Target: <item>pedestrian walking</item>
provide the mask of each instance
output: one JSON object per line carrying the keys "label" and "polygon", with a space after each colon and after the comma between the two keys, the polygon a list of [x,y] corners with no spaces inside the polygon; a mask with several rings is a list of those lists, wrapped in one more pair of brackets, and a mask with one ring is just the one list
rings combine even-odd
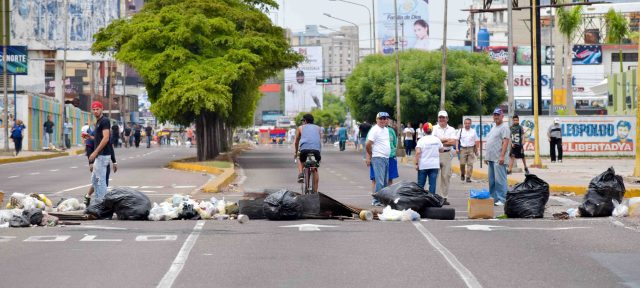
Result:
{"label": "pedestrian walking", "polygon": [[[387,186],[389,175],[389,157],[391,152],[390,137],[388,129],[386,127],[389,117],[388,112],[379,112],[376,116],[376,125],[371,128],[368,134],[366,148],[367,154],[365,164],[373,168],[375,180],[375,192],[376,192]],[[381,204],[375,197],[371,205],[380,206]]]}
{"label": "pedestrian walking", "polygon": [[444,147],[443,151],[439,154],[440,160],[440,170],[437,180],[437,194],[444,198],[444,205],[449,205],[448,199],[448,189],[452,172],[451,171],[451,166],[452,156],[451,151],[457,144],[458,136],[456,133],[456,129],[448,125],[448,113],[444,110],[438,112],[438,124],[433,129],[432,135],[440,139]]}
{"label": "pedestrian walking", "polygon": [[359,144],[360,146],[359,137],[359,127],[358,125],[354,125],[352,129],[352,133],[351,133],[355,148],[356,151],[359,151]]}
{"label": "pedestrian walking", "polygon": [[116,125],[111,126],[111,141],[112,145],[114,148],[118,148],[119,146],[119,142],[120,130],[119,125],[115,124]]}
{"label": "pedestrian walking", "polygon": [[15,123],[12,128],[11,131],[10,138],[13,140],[14,144],[15,152],[15,156],[18,156],[19,152],[22,150],[23,132],[26,127],[23,123],[23,121],[19,119],[16,119]]}
{"label": "pedestrian walking", "polygon": [[47,150],[53,140],[53,128],[55,125],[53,121],[52,120],[52,116],[48,114],[47,118],[47,122],[46,120],[43,125],[44,131],[44,149]]}
{"label": "pedestrian walking", "polygon": [[123,136],[123,140],[125,147],[125,148],[129,148],[131,145],[130,141],[131,139],[132,134],[132,130],[129,124],[126,124],[124,127]]}
{"label": "pedestrian walking", "polygon": [[346,147],[347,138],[348,134],[347,129],[344,124],[336,130],[338,131],[339,147],[340,151],[345,151]]}
{"label": "pedestrian walking", "polygon": [[427,124],[421,122],[416,130],[416,144],[423,136],[424,138],[425,134],[423,128],[424,124]]}
{"label": "pedestrian walking", "polygon": [[563,135],[562,129],[559,118],[555,118],[553,124],[548,128],[547,135],[549,140],[550,146],[550,152],[551,162],[554,163],[556,162],[556,147],[557,149],[557,158],[558,162],[562,163],[563,150],[562,145],[562,133]]}
{"label": "pedestrian walking", "polygon": [[66,118],[64,123],[63,126],[63,130],[65,145],[66,149],[70,149],[71,147],[71,140],[72,124],[70,123],[68,118]]}
{"label": "pedestrian walking", "polygon": [[139,124],[135,124],[134,133],[134,143],[136,148],[140,148],[139,147],[141,140],[141,131],[142,129],[140,125]]}
{"label": "pedestrian walking", "polygon": [[403,131],[404,141],[405,152],[407,156],[410,156],[412,151],[414,147],[414,141],[415,129],[412,127],[411,122],[408,122],[406,127]]}
{"label": "pedestrian walking", "polygon": [[151,124],[147,124],[147,126],[145,128],[145,132],[147,139],[147,148],[150,148],[151,146],[151,141],[153,134],[153,128],[149,125]]}
{"label": "pedestrian walking", "polygon": [[437,184],[437,180],[440,168],[440,158],[439,154],[444,151],[444,147],[440,139],[432,135],[433,127],[430,123],[425,123],[422,128],[426,135],[421,138],[416,145],[416,153],[414,162],[417,172],[417,184],[424,189],[424,187],[428,178],[429,183],[428,192],[435,194],[436,192]]}
{"label": "pedestrian walking", "polygon": [[493,199],[496,206],[503,206],[506,200],[507,186],[507,169],[505,159],[507,157],[510,139],[510,130],[508,124],[503,122],[504,114],[500,108],[496,108],[493,113],[494,125],[487,136],[487,142],[486,147],[487,151],[485,161],[488,166],[488,177],[490,194]]}
{"label": "pedestrian walking", "polygon": [[510,129],[511,141],[511,147],[509,164],[507,174],[511,174],[513,165],[516,159],[522,159],[522,161],[525,173],[529,175],[529,171],[527,166],[525,157],[524,153],[523,142],[524,131],[522,127],[519,123],[519,116],[515,114],[512,118],[513,123]]}
{"label": "pedestrian walking", "polygon": [[[90,156],[93,152],[95,147],[95,131],[90,126],[86,125],[86,130],[83,126],[81,136],[85,143],[85,150],[88,161],[89,167],[89,172],[93,173],[94,164],[95,160],[90,160]],[[90,206],[91,198],[95,190],[93,185],[89,187],[88,193],[84,195],[84,203],[86,207]],[[115,156],[115,151],[113,151],[110,158],[113,165],[113,170],[115,174],[117,172],[118,168]],[[110,164],[107,165],[105,181],[106,187],[108,187],[111,168]],[[112,145],[109,142],[108,145]]]}
{"label": "pedestrian walking", "polygon": [[92,111],[96,119],[96,122],[94,132],[94,150],[89,157],[89,162],[93,161],[92,183],[95,193],[95,199],[98,200],[102,199],[105,195],[107,191],[106,179],[109,162],[113,153],[113,148],[109,142],[111,132],[110,125],[110,120],[103,113],[103,106],[101,102],[95,101],[92,105]]}
{"label": "pedestrian walking", "polygon": [[464,127],[460,130],[459,135],[459,153],[461,177],[461,181],[471,182],[471,180],[473,169],[473,165],[479,153],[479,139],[477,134],[475,130],[471,128],[472,121],[469,117],[464,120]]}
{"label": "pedestrian walking", "polygon": [[367,121],[363,121],[359,126],[359,136],[360,140],[359,141],[363,152],[362,156],[364,161],[365,158],[366,160],[366,149],[367,135],[369,132],[372,126]]}

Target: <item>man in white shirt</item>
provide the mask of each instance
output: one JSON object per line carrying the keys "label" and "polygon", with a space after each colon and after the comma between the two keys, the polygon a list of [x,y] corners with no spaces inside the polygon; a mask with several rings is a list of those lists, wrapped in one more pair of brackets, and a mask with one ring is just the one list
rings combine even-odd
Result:
{"label": "man in white shirt", "polygon": [[464,128],[460,132],[459,136],[460,146],[460,163],[461,179],[462,181],[471,182],[471,178],[473,170],[473,164],[475,161],[479,151],[479,139],[477,134],[475,130],[470,128],[472,122],[470,118],[466,118],[464,121]]}
{"label": "man in white shirt", "polygon": [[441,140],[444,147],[443,152],[440,152],[440,172],[437,180],[437,193],[444,198],[444,205],[450,205],[447,199],[448,195],[448,187],[450,182],[451,172],[451,162],[452,160],[451,149],[457,145],[457,140],[456,129],[448,125],[448,113],[445,111],[438,111],[438,124],[434,128],[433,135]]}
{"label": "man in white shirt", "polygon": [[407,156],[410,156],[413,148],[414,147],[414,143],[413,138],[415,134],[415,131],[411,124],[413,123],[409,122],[408,122],[406,127],[403,131],[404,141],[405,152]]}
{"label": "man in white shirt", "polygon": [[418,172],[417,184],[421,187],[424,188],[427,178],[429,179],[429,185],[428,192],[436,194],[436,186],[440,165],[439,155],[444,149],[442,142],[436,137],[432,135],[433,128],[430,123],[424,123],[423,128],[426,135],[419,140],[416,146],[416,150],[415,165]]}
{"label": "man in white shirt", "polygon": [[296,72],[296,83],[287,84],[287,89],[285,105],[285,109],[287,113],[296,114],[300,112],[309,112],[315,109],[322,109],[322,105],[320,96],[318,92],[321,89],[314,83],[309,83],[305,82],[304,72],[300,70]]}
{"label": "man in white shirt", "polygon": [[[376,116],[376,124],[370,130],[367,136],[366,151],[367,151],[366,162],[366,166],[373,166],[375,181],[375,192],[379,191],[387,185],[389,173],[389,159],[391,151],[390,138],[389,132],[386,126],[389,120],[390,115],[386,112],[379,112]],[[372,205],[379,206],[381,205],[374,197]]]}

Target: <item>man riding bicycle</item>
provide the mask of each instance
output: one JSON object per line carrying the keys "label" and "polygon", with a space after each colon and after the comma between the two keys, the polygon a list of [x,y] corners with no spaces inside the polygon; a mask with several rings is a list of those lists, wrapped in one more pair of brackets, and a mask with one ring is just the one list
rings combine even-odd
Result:
{"label": "man riding bicycle", "polygon": [[[307,159],[308,154],[312,154],[317,162],[319,163],[321,159],[321,153],[320,155],[322,133],[320,127],[314,124],[314,117],[310,114],[305,114],[302,119],[302,125],[297,128],[294,143],[294,158],[299,159],[298,163],[298,183],[304,182],[303,166]],[[319,177],[318,172],[314,173],[313,182],[315,189],[316,193],[319,181]]]}

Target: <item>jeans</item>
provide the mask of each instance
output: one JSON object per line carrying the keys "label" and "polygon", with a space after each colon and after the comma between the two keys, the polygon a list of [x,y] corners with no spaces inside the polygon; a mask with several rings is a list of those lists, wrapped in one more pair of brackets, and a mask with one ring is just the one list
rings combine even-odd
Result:
{"label": "jeans", "polygon": [[340,139],[339,143],[339,147],[340,151],[344,151],[346,148],[346,140]]}
{"label": "jeans", "polygon": [[22,143],[23,137],[18,137],[20,138],[13,138],[15,150],[16,152],[16,157],[22,149]]}
{"label": "jeans", "polygon": [[551,161],[556,161],[556,147],[557,149],[558,155],[557,159],[561,161],[563,156],[562,139],[563,138],[552,138],[554,137],[550,138],[550,153]]}
{"label": "jeans", "polygon": [[505,203],[507,190],[507,165],[501,165],[496,161],[488,161],[488,174],[489,188],[491,196],[495,202],[500,202]]}
{"label": "jeans", "polygon": [[44,147],[48,148],[50,143],[51,142],[53,137],[53,133],[44,133]]}
{"label": "jeans", "polygon": [[107,192],[107,169],[109,169],[109,165],[111,160],[109,155],[100,155],[96,157],[93,165],[92,182],[94,189],[95,199],[98,200],[103,199]]}
{"label": "jeans", "polygon": [[366,140],[367,142],[366,138],[359,138],[359,145],[361,145],[363,154],[362,155],[363,159],[366,159]]}
{"label": "jeans", "polygon": [[409,156],[411,155],[411,152],[413,148],[413,140],[409,139],[411,140],[404,140],[404,144],[405,150],[406,155]]}
{"label": "jeans", "polygon": [[151,146],[151,136],[147,136],[147,148],[150,148]]}
{"label": "jeans", "polygon": [[423,189],[428,178],[429,184],[428,191],[433,194],[437,193],[436,192],[436,186],[437,178],[439,171],[439,169],[436,168],[432,169],[423,169],[418,171],[418,175],[417,184]]}
{"label": "jeans", "polygon": [[389,158],[379,157],[373,157],[371,160],[371,164],[373,168],[374,172],[375,182],[375,193],[382,189],[386,186],[388,182],[389,168]]}
{"label": "jeans", "polygon": [[71,147],[70,135],[68,134],[64,134],[65,140],[64,138],[65,142],[65,147],[68,149],[72,148]]}

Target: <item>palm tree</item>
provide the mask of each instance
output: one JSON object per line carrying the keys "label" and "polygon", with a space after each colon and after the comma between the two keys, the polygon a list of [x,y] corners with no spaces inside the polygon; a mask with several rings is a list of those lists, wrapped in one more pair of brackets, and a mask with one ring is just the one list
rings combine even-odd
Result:
{"label": "palm tree", "polygon": [[567,111],[569,115],[575,115],[575,107],[573,99],[572,90],[573,88],[571,83],[572,75],[572,42],[575,35],[582,22],[582,12],[583,6],[574,6],[571,8],[561,8],[557,9],[558,25],[559,30],[564,36],[567,42],[567,49],[564,50],[565,56],[565,80],[563,85],[566,90]]}
{"label": "palm tree", "polygon": [[607,35],[606,39],[609,44],[619,44],[619,52],[620,72],[623,72],[622,45],[622,42],[625,37],[629,35],[630,29],[628,24],[628,20],[619,12],[617,12],[611,7],[604,17],[606,26]]}

